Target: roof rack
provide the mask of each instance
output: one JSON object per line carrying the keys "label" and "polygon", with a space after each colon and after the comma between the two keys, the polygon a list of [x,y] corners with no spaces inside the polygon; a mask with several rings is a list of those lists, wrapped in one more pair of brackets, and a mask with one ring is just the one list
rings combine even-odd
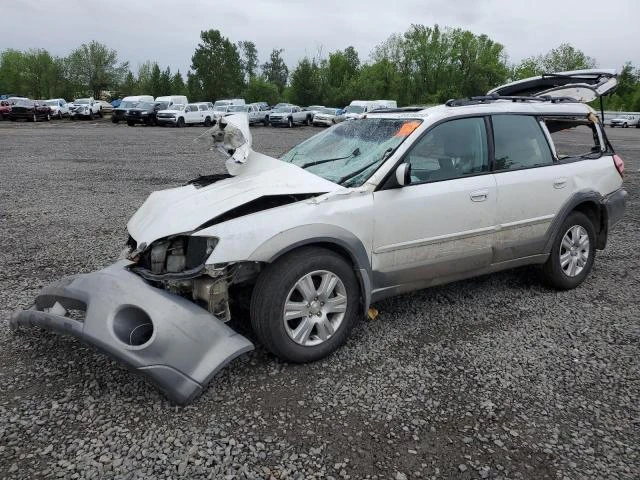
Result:
{"label": "roof rack", "polygon": [[501,96],[497,94],[490,94],[492,95],[479,96],[475,96],[462,99],[450,99],[444,104],[449,107],[483,104],[489,103],[500,100],[504,100],[511,101],[515,103],[534,102],[567,103],[579,103],[576,99],[569,97],[552,97],[548,95],[534,97],[532,96]]}

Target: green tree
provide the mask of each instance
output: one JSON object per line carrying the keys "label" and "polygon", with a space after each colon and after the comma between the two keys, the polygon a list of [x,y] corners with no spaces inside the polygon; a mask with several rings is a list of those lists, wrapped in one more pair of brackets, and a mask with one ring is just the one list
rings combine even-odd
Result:
{"label": "green tree", "polygon": [[202,92],[202,98],[212,100],[237,95],[243,91],[244,87],[242,62],[237,47],[218,31],[213,30],[203,31],[200,36],[202,41],[198,45],[192,58],[192,66],[193,72],[190,78],[193,88]]}
{"label": "green tree", "polygon": [[279,92],[282,93],[287,83],[289,72],[288,68],[282,57],[283,49],[273,49],[270,55],[269,60],[262,65],[262,72],[267,81],[276,85],[277,85]]}
{"label": "green tree", "polygon": [[92,41],[87,44],[83,44],[67,57],[67,74],[72,83],[80,89],[92,93],[94,97],[98,98],[101,91],[114,87],[121,83],[128,70],[128,62],[118,62],[117,52],[96,41]]}
{"label": "green tree", "polygon": [[292,102],[299,105],[308,105],[317,104],[322,101],[320,94],[320,89],[318,83],[318,67],[313,60],[312,62],[308,57],[304,57],[299,63],[291,75],[291,81],[289,97]]}
{"label": "green tree", "polygon": [[152,67],[148,85],[148,91],[154,98],[163,95],[167,93],[162,91],[161,78],[161,71],[159,65],[155,62]]}
{"label": "green tree", "polygon": [[25,66],[26,61],[25,56],[21,51],[13,49],[3,50],[0,56],[0,91],[15,94],[26,95]]}
{"label": "green tree", "polygon": [[264,101],[271,105],[274,105],[278,103],[280,99],[280,93],[277,85],[269,82],[262,76],[255,76],[249,80],[247,87],[244,93],[244,97],[248,103]]}
{"label": "green tree", "polygon": [[257,74],[258,66],[258,52],[255,43],[251,41],[238,41],[238,47],[241,57],[241,61],[245,79],[247,82],[253,78]]}
{"label": "green tree", "polygon": [[512,69],[512,74],[514,79],[520,79],[543,74],[544,73],[550,73],[583,69],[587,69],[596,67],[596,61],[578,49],[567,43],[564,43],[543,55],[534,56],[526,58]]}
{"label": "green tree", "polygon": [[131,70],[128,70],[125,76],[122,84],[120,85],[119,90],[122,96],[127,96],[134,95],[139,93],[139,88],[138,83],[136,79]]}
{"label": "green tree", "polygon": [[179,70],[172,78],[170,91],[177,95],[185,95],[188,93],[182,76]]}

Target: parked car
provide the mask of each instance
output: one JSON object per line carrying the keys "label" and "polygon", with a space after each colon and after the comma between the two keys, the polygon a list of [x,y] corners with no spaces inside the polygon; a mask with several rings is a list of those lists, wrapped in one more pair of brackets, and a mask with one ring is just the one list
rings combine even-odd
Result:
{"label": "parked car", "polygon": [[213,106],[216,107],[224,107],[234,105],[245,105],[246,103],[244,99],[222,99],[214,102]]}
{"label": "parked car", "polygon": [[271,110],[267,108],[264,108],[264,102],[260,103],[256,103],[248,105],[248,109],[247,111],[249,120],[249,124],[252,125],[261,123],[265,126],[269,126],[269,115],[271,114]]}
{"label": "parked car", "polygon": [[314,115],[313,120],[313,126],[331,126],[344,121],[344,115],[340,115],[341,109],[324,107]]}
{"label": "parked car", "polygon": [[96,102],[93,97],[88,98],[83,98],[77,99],[69,105],[69,114],[72,120],[79,118],[87,118],[92,120],[96,116],[102,116],[99,103]]}
{"label": "parked car", "polygon": [[117,107],[112,111],[111,116],[111,121],[116,124],[120,122],[125,120],[126,111],[130,108],[135,108],[139,102],[155,102],[154,97],[150,95],[140,95],[136,96],[130,96],[124,97]]}
{"label": "parked car", "polygon": [[96,100],[100,107],[100,111],[101,115],[113,113],[112,112],[114,108],[109,102],[103,100]]}
{"label": "parked car", "polygon": [[200,124],[210,126],[216,118],[214,111],[210,109],[207,102],[201,102],[184,105],[175,104],[164,110],[159,111],[157,115],[157,122],[164,126],[168,125],[180,127],[184,127],[188,125],[196,125]]}
{"label": "parked car", "polygon": [[187,97],[183,95],[169,95],[167,96],[162,96],[156,97],[155,101],[160,102],[167,103],[169,107],[175,104],[180,104],[185,105],[189,103]]}
{"label": "parked car", "polygon": [[8,100],[0,100],[0,119],[5,120],[9,118],[11,110],[11,102]]}
{"label": "parked car", "polygon": [[42,101],[26,99],[18,99],[12,104],[9,116],[10,120],[15,121],[21,119],[36,122],[39,120],[44,120],[49,121],[51,118],[52,112],[51,108]]}
{"label": "parked car", "polygon": [[[277,159],[253,151],[246,115],[230,115],[215,126],[211,136],[215,146],[228,153],[227,174],[201,176],[180,187],[152,193],[127,224],[129,234],[122,261],[97,272],[69,277],[43,290],[30,309],[15,314],[10,324],[38,327],[76,335],[153,380],[174,402],[189,403],[219,369],[254,345],[224,323],[230,320],[230,301],[247,306],[255,338],[283,360],[299,363],[322,359],[344,343],[358,318],[364,316],[373,302],[402,293],[524,265],[539,265],[542,277],[551,287],[562,290],[580,287],[593,267],[596,250],[603,249],[612,230],[624,214],[627,194],[623,187],[624,162],[615,152],[592,108],[567,96],[572,93],[588,102],[616,87],[615,71],[566,72],[505,85],[486,95],[430,108],[391,109],[321,131]],[[581,142],[563,143],[564,132],[579,133]],[[67,315],[68,309],[83,310],[90,305],[81,321]]]}
{"label": "parked car", "polygon": [[51,99],[43,101],[52,109],[52,116],[56,118],[61,119],[65,116],[69,116],[69,107],[67,103],[64,99]]}
{"label": "parked car", "polygon": [[269,116],[269,121],[272,126],[278,126],[285,125],[290,128],[297,124],[311,125],[313,116],[312,112],[303,111],[299,106],[292,105],[292,106],[276,107]]}
{"label": "parked car", "polygon": [[633,126],[640,129],[640,114],[636,115],[621,115],[615,118],[610,121],[610,127],[612,128],[616,127],[627,128]]}
{"label": "parked car", "polygon": [[169,107],[168,102],[156,102],[138,102],[136,106],[126,110],[125,117],[128,126],[135,126],[136,124],[153,125],[157,125],[157,112],[165,110]]}

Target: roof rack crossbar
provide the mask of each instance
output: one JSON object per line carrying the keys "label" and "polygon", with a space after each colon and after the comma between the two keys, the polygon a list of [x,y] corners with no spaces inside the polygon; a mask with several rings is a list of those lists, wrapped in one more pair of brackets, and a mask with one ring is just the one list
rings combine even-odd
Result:
{"label": "roof rack crossbar", "polygon": [[522,102],[532,102],[569,103],[578,103],[576,99],[569,97],[554,97],[547,95],[534,97],[532,96],[503,96],[496,94],[490,94],[492,95],[474,96],[461,99],[450,99],[444,104],[449,107],[472,105],[489,103],[500,100],[511,101],[515,103]]}

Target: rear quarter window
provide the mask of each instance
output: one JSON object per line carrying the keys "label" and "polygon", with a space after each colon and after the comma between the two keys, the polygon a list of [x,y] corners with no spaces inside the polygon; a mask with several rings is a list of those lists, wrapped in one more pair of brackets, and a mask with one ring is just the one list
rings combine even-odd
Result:
{"label": "rear quarter window", "polygon": [[555,118],[545,118],[544,122],[552,139],[556,155],[559,160],[590,157],[601,155],[602,150],[597,128],[595,124],[587,118],[563,117],[557,117]]}

